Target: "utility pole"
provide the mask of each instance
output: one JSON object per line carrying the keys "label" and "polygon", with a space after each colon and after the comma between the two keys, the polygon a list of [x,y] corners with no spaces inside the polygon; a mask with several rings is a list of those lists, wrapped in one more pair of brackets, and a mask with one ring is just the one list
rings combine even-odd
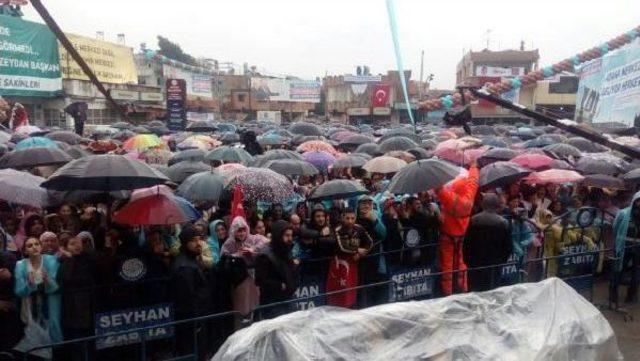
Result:
{"label": "utility pole", "polygon": [[[422,101],[423,94],[423,90],[424,82],[423,84],[424,66],[424,50],[422,50],[421,53],[420,77],[419,86],[419,91],[418,102]],[[421,111],[419,111],[420,119],[421,123],[424,120],[422,114],[424,113]],[[410,111],[413,112],[412,108]]]}
{"label": "utility pole", "polygon": [[69,56],[73,58],[90,80],[98,89],[117,112],[120,113],[125,121],[129,120],[127,115],[124,111],[111,96],[109,92],[98,79],[94,73],[74,47],[67,37],[56,22],[51,16],[40,0],[32,0],[31,3],[36,11],[38,12],[47,25],[55,35],[66,50]]}

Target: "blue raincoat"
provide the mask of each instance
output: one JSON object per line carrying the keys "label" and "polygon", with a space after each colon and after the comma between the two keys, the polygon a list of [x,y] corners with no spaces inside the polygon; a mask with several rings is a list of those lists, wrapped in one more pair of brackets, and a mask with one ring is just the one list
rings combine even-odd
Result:
{"label": "blue raincoat", "polygon": [[623,263],[625,250],[625,246],[629,225],[631,221],[631,210],[635,201],[640,198],[640,192],[635,193],[629,206],[619,211],[613,223],[613,232],[615,237],[614,244],[614,250],[616,259],[614,266],[616,272],[621,272],[623,268]]}
{"label": "blue raincoat", "polygon": [[220,241],[217,236],[215,229],[217,225],[224,222],[223,220],[215,220],[209,223],[209,236],[207,239],[207,243],[209,246],[213,260],[213,264],[217,264],[220,259]]}

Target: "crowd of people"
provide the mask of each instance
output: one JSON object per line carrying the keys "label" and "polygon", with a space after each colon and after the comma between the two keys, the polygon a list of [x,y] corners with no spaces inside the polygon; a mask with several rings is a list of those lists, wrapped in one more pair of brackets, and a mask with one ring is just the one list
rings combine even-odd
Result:
{"label": "crowd of people", "polygon": [[[214,351],[229,334],[251,322],[275,317],[295,310],[295,292],[306,279],[322,280],[325,304],[349,308],[361,308],[388,302],[388,280],[391,269],[431,266],[439,272],[438,284],[431,297],[459,292],[482,291],[513,282],[503,278],[503,265],[510,262],[527,269],[530,281],[558,274],[557,260],[524,265],[525,258],[556,257],[570,244],[583,244],[591,251],[612,246],[617,235],[600,231],[611,228],[619,209],[629,205],[632,193],[571,184],[535,186],[519,181],[497,188],[479,190],[478,167],[473,161],[467,172],[444,186],[414,194],[394,195],[384,190],[393,174],[370,174],[360,169],[346,169],[293,179],[299,200],[292,204],[273,203],[267,206],[243,195],[239,187],[214,206],[201,209],[202,218],[188,223],[168,226],[128,227],[110,221],[116,208],[112,203],[88,202],[41,209],[4,204],[0,218],[0,350],[7,352],[15,348],[26,351],[20,344],[36,330],[46,330],[46,339],[53,343],[93,335],[97,312],[170,302],[176,319],[187,319],[235,310],[234,316],[217,320],[215,326],[199,327],[187,323],[176,328],[176,347],[179,352],[190,352],[196,327],[202,354]],[[305,199],[314,188],[332,179],[351,179],[367,187],[370,193],[338,200],[309,201]],[[588,205],[600,211],[596,223],[587,228],[577,227],[579,210]],[[244,146],[253,156],[265,152],[253,135],[244,135]],[[66,355],[74,358],[74,348],[69,348]]]}

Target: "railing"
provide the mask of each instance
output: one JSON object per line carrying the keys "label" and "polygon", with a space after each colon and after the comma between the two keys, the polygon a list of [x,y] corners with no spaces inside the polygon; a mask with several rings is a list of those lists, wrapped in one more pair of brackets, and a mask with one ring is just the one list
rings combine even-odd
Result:
{"label": "railing", "polygon": [[[372,304],[360,304],[361,307],[412,299],[425,299],[439,296],[436,285],[442,276],[463,277],[474,272],[489,272],[493,275],[489,288],[495,288],[504,284],[537,281],[548,277],[550,264],[559,264],[572,257],[580,264],[588,264],[590,267],[578,268],[585,272],[569,273],[562,273],[558,275],[581,292],[587,291],[593,300],[593,279],[599,271],[597,265],[601,260],[614,263],[617,259],[612,248],[601,247],[597,249],[575,249],[571,252],[551,255],[545,255],[543,250],[549,239],[545,239],[540,247],[529,252],[521,259],[498,264],[470,268],[464,270],[439,271],[433,268],[426,272],[411,274],[402,279],[393,275],[379,281],[327,293],[320,284],[312,291],[298,292],[294,299],[256,307],[253,312],[253,316],[241,315],[237,312],[231,311],[199,317],[168,322],[76,339],[32,348],[25,355],[25,359],[39,350],[54,350],[53,355],[57,354],[56,350],[63,348],[75,350],[75,358],[85,360],[103,358],[104,354],[113,355],[113,349],[106,351],[96,350],[96,345],[102,343],[106,336],[115,339],[138,335],[133,338],[139,341],[135,345],[121,346],[125,351],[119,354],[119,359],[134,359],[145,360],[152,356],[155,360],[159,357],[181,359],[202,359],[209,357],[234,328],[230,325],[238,320],[244,319],[248,322],[235,322],[239,327],[245,327],[258,320],[302,308],[306,309],[312,301],[315,305],[327,303],[327,298],[347,292],[357,292],[359,297],[367,292],[379,294]],[[612,268],[608,274],[611,278],[610,287],[609,307],[617,309],[617,293],[621,277]],[[596,243],[603,246],[604,222],[597,226],[583,227],[562,226],[561,240],[567,232],[574,230],[580,232],[592,228],[598,236]],[[151,341],[149,336],[160,329],[171,329],[173,336],[164,341]],[[334,257],[318,258],[304,261],[302,273],[306,267],[314,268],[314,264],[323,266]],[[394,297],[394,292],[403,287],[416,287],[429,292],[400,293]],[[366,258],[385,256],[408,251],[405,249],[387,251],[367,256]],[[518,275],[514,280],[505,281],[501,275],[506,268]],[[626,245],[627,252],[640,254],[640,243]],[[529,230],[533,234],[549,234],[550,226],[542,229]],[[429,243],[415,248],[425,250],[437,247],[438,243]],[[582,280],[589,280],[588,287],[579,287]],[[432,264],[415,266],[434,266],[438,263],[434,259]],[[566,219],[566,215],[557,218],[556,222]],[[606,274],[609,267],[601,270]],[[190,341],[185,345],[185,338]]]}

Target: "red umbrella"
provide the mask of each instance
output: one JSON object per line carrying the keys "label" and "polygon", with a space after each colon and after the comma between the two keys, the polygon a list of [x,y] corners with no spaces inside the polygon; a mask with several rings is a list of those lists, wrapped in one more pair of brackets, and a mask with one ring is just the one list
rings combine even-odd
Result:
{"label": "red umbrella", "polygon": [[553,163],[554,159],[548,156],[541,154],[521,154],[510,160],[514,163],[530,169],[537,170],[549,167]]}
{"label": "red umbrella", "polygon": [[137,199],[127,204],[115,214],[113,220],[117,223],[132,225],[167,225],[183,223],[191,220],[182,209],[176,200],[163,194],[156,194],[146,197]]}
{"label": "red umbrella", "polygon": [[558,169],[544,170],[546,171],[536,172],[531,174],[527,177],[525,179],[526,182],[532,184],[549,184],[547,183],[556,184],[569,183],[578,182],[584,180],[584,177],[575,171]]}

